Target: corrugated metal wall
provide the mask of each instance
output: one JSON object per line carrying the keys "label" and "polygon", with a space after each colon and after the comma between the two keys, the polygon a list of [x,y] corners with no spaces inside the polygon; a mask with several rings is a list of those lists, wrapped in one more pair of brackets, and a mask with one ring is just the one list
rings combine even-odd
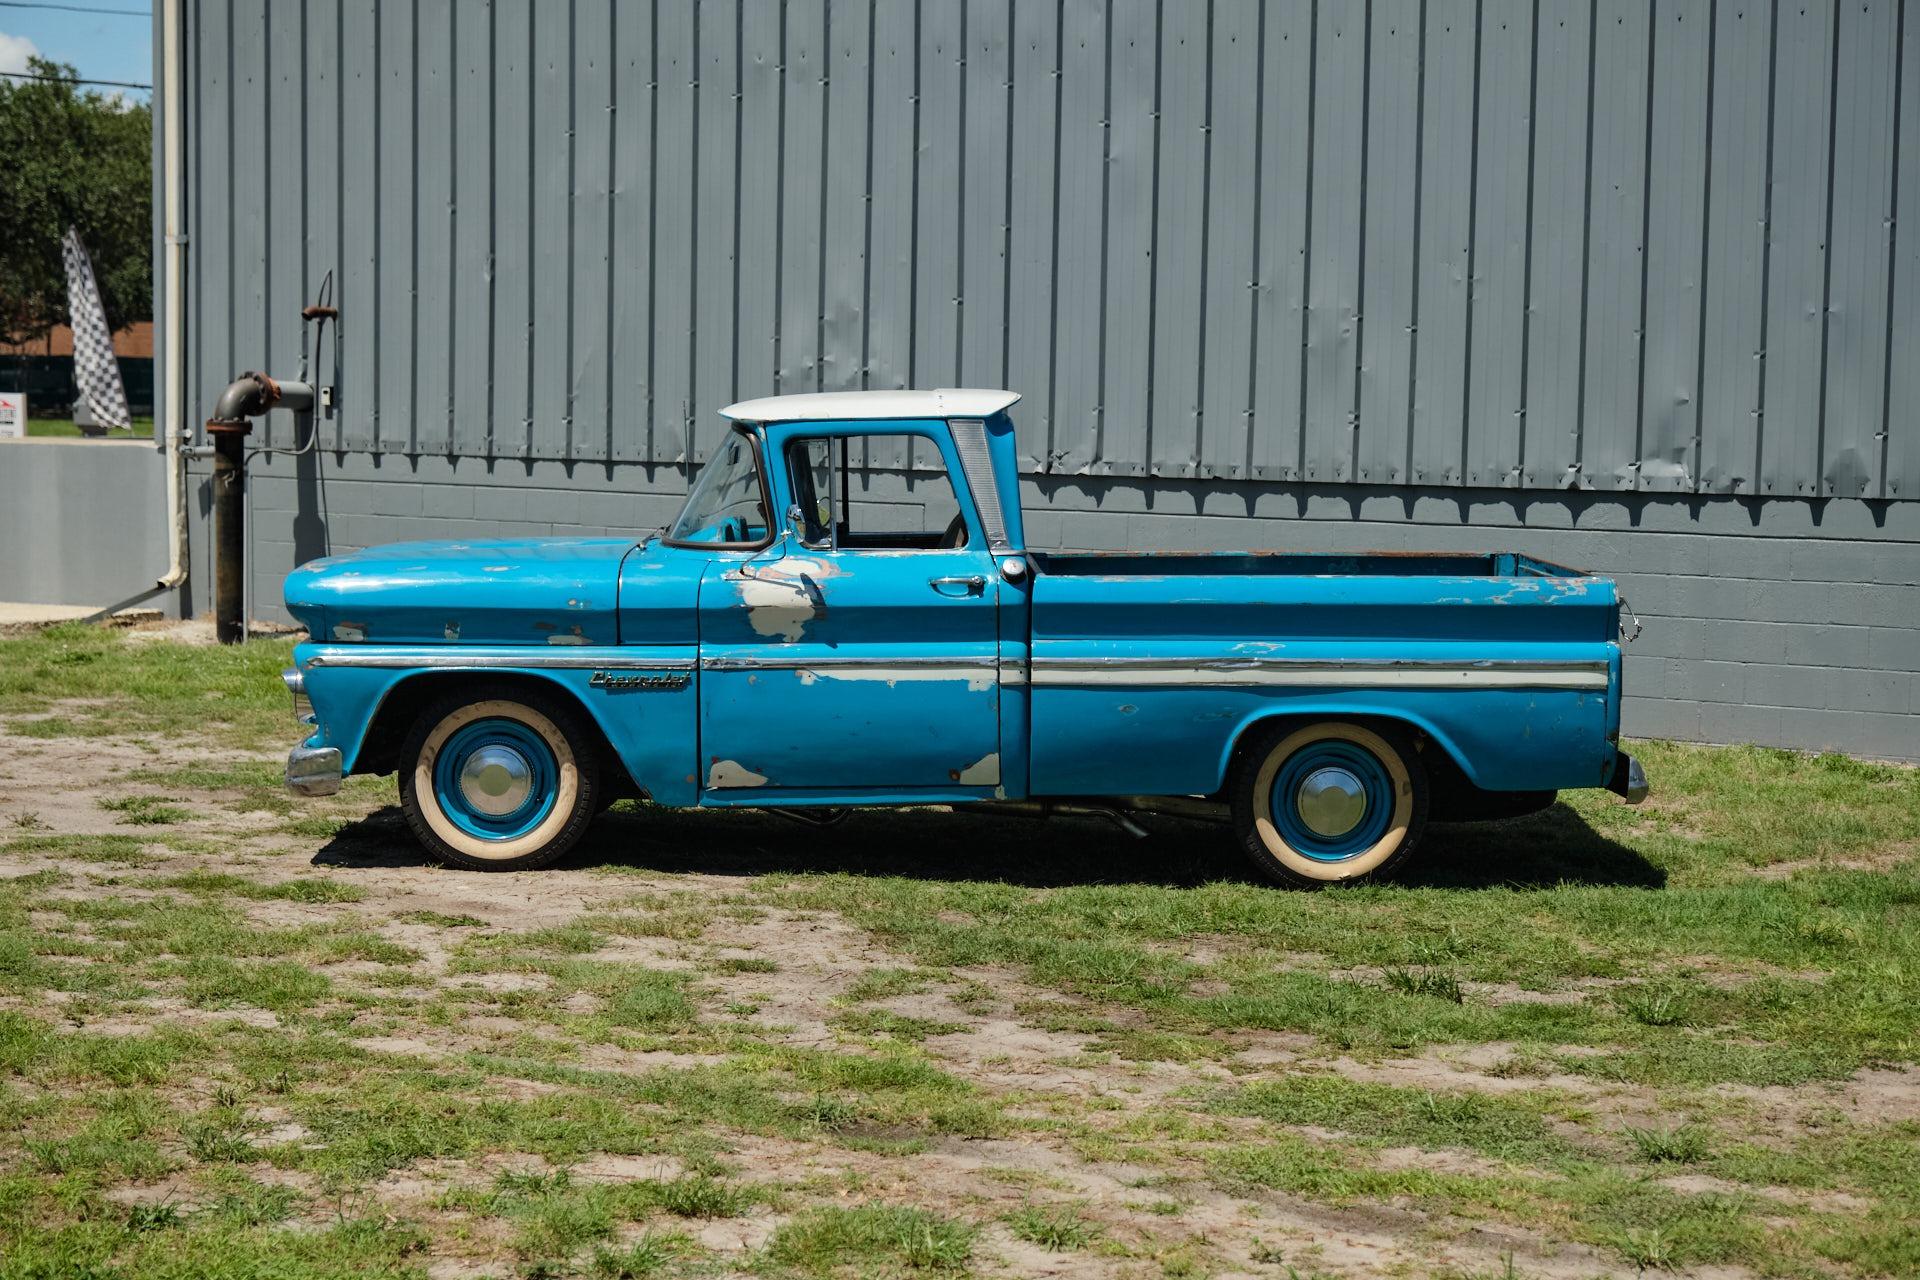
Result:
{"label": "corrugated metal wall", "polygon": [[329,269],[343,314],[329,447],[380,453],[675,463],[713,433],[720,404],[763,393],[870,386],[1004,385],[1026,393],[1020,420],[1031,467],[1057,473],[1886,498],[1920,497],[1920,24],[1897,0],[1273,0],[661,0],[188,0],[189,388],[200,406],[238,369],[296,364],[300,308]]}

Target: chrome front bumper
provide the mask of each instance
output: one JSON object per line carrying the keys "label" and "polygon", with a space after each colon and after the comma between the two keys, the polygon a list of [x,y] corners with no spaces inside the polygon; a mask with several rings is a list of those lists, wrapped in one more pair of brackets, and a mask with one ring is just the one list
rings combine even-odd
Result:
{"label": "chrome front bumper", "polygon": [[336,794],[341,788],[343,775],[341,750],[335,747],[312,747],[303,743],[294,747],[288,758],[285,774],[286,785],[290,791],[307,796],[324,796]]}
{"label": "chrome front bumper", "polygon": [[1628,804],[1638,804],[1645,800],[1650,792],[1650,785],[1644,769],[1638,760],[1624,752],[1618,752],[1613,774],[1605,788],[1623,797]]}

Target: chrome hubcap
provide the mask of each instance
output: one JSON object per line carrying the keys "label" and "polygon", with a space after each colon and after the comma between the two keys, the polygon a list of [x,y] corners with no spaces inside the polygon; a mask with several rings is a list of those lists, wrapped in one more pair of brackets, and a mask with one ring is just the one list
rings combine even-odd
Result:
{"label": "chrome hubcap", "polygon": [[459,781],[463,798],[474,811],[493,817],[503,817],[519,810],[526,803],[532,787],[532,765],[521,753],[508,746],[494,744],[477,749],[463,765]]}
{"label": "chrome hubcap", "polygon": [[1316,835],[1330,839],[1345,835],[1359,825],[1367,810],[1366,792],[1360,778],[1345,768],[1329,766],[1313,770],[1300,784],[1295,800],[1296,809],[1303,824]]}

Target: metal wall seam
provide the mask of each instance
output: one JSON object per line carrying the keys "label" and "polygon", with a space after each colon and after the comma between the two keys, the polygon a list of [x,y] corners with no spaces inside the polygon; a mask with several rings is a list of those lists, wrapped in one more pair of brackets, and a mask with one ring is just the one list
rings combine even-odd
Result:
{"label": "metal wall seam", "polygon": [[1211,138],[1207,120],[1213,4],[1156,8],[1159,91],[1153,205],[1155,211],[1151,263],[1150,400],[1141,406],[1145,414],[1145,466],[1155,476],[1186,478],[1196,473],[1203,387],[1207,379],[1205,337],[1208,275]]}
{"label": "metal wall seam", "polygon": [[[1920,350],[1920,17],[1903,4],[1900,11],[1899,63],[1894,158],[1897,173],[1895,202],[1890,214],[1895,234],[1887,268],[1891,301],[1887,339],[1889,378],[1881,429],[1883,457],[1881,498],[1912,498],[1920,495],[1920,362],[1911,354]],[[1903,229],[1898,219],[1904,210],[1910,223]]]}
{"label": "metal wall seam", "polygon": [[1644,215],[1646,284],[1640,396],[1636,426],[1636,487],[1644,491],[1688,492],[1697,486],[1696,442],[1699,429],[1700,353],[1697,339],[1702,301],[1706,226],[1705,210],[1708,163],[1708,111],[1712,24],[1687,5],[1656,6],[1653,36],[1652,104],[1647,116],[1647,196]]}
{"label": "metal wall seam", "polygon": [[420,192],[416,98],[415,2],[376,4],[378,107],[370,126],[378,133],[376,192],[374,212],[375,291],[372,300],[381,324],[373,353],[374,398],[381,415],[374,443],[379,453],[418,453],[416,404],[418,348],[414,225]]}
{"label": "metal wall seam", "polygon": [[411,256],[414,265],[410,325],[415,336],[410,411],[414,454],[443,456],[453,450],[454,347],[461,323],[452,306],[457,283],[454,247],[458,232],[459,137],[454,124],[459,103],[458,54],[455,45],[459,6],[414,0],[414,74],[412,112],[416,130],[415,155],[416,197],[412,203]]}
{"label": "metal wall seam", "polygon": [[693,133],[701,7],[696,5],[657,5],[655,65],[657,123],[654,159],[654,253],[651,277],[651,419],[654,461],[698,464],[715,433],[698,429],[710,424],[710,414],[696,404],[697,393],[692,383],[692,298],[698,284],[691,252],[695,243],[694,200],[697,158]]}
{"label": "metal wall seam", "polygon": [[1526,316],[1515,436],[1497,439],[1469,473],[1468,484],[1493,483],[1542,488],[1592,488],[1592,477],[1579,469],[1583,407],[1591,123],[1596,97],[1593,36],[1598,23],[1598,0],[1543,0],[1535,37],[1537,112],[1532,145],[1529,238],[1525,253]]}
{"label": "metal wall seam", "polygon": [[1254,358],[1246,468],[1250,480],[1297,480],[1301,413],[1304,398],[1304,330],[1310,202],[1312,185],[1315,5],[1266,6],[1260,68],[1261,134],[1258,164],[1256,236],[1259,244],[1249,326]]}
{"label": "metal wall seam", "polygon": [[1104,327],[1102,280],[1104,273],[1107,124],[1106,78],[1109,14],[1104,5],[1068,0],[1062,37],[1060,170],[1057,237],[1053,382],[1055,417],[1045,470],[1073,474],[1086,472],[1095,456],[1100,400],[1100,357]]}
{"label": "metal wall seam", "polygon": [[1459,483],[1458,464],[1464,452],[1466,371],[1471,293],[1478,52],[1475,0],[1426,0],[1422,89],[1419,117],[1420,138],[1413,341],[1411,345],[1411,420],[1408,457],[1402,484]]}
{"label": "metal wall seam", "polygon": [[[823,232],[824,160],[831,142],[827,132],[826,44],[829,16],[826,0],[788,0],[785,9],[785,46],[782,81],[784,128],[782,143],[780,291],[778,365],[772,372],[772,388],[778,393],[818,391],[822,370],[820,272],[824,243]],[[718,402],[698,409],[702,430],[711,430],[707,414]]]}
{"label": "metal wall seam", "polygon": [[1253,344],[1252,305],[1256,302],[1259,153],[1264,123],[1259,99],[1262,16],[1259,0],[1212,0],[1204,126],[1207,131],[1206,265],[1201,308],[1203,367],[1198,379],[1193,475],[1197,478],[1239,478],[1243,475],[1252,410]]}
{"label": "metal wall seam", "polygon": [[1153,264],[1156,199],[1154,180],[1159,154],[1159,96],[1164,89],[1159,70],[1159,0],[1113,0],[1105,93],[1107,128],[1105,224],[1101,328],[1104,334],[1097,413],[1098,437],[1089,468],[1095,474],[1145,475],[1150,446],[1147,425],[1151,411],[1155,306]]}
{"label": "metal wall seam", "polygon": [[1530,331],[1527,294],[1530,233],[1528,215],[1534,196],[1529,164],[1536,111],[1532,98],[1535,83],[1534,26],[1531,14],[1507,8],[1481,17],[1473,207],[1471,288],[1462,449],[1451,483],[1479,487],[1498,487],[1512,482],[1521,466],[1522,350]]}
{"label": "metal wall seam", "polygon": [[[913,166],[913,231],[911,357],[910,386],[956,385],[960,321],[968,282],[962,277],[960,247],[966,120],[962,109],[965,74],[964,29],[966,5],[936,2],[919,5],[915,105],[917,137]],[[908,439],[902,464],[911,470],[930,468],[936,461],[927,444]]]}
{"label": "metal wall seam", "polygon": [[449,293],[447,297],[449,421],[446,448],[456,456],[483,457],[488,455],[490,391],[494,376],[489,319],[496,248],[493,224],[494,160],[490,127],[494,79],[491,13],[455,6],[451,10],[454,58],[449,117],[453,166]]}
{"label": "metal wall seam", "polygon": [[1017,441],[1022,471],[1045,471],[1056,420],[1053,390],[1058,368],[1053,355],[1057,308],[1057,249],[1061,231],[1059,208],[1062,75],[1061,25],[1065,0],[1050,5],[1017,2],[1011,6],[1013,31],[1010,55],[1009,168],[1022,177],[1009,181],[1009,228],[1003,386],[1025,389]]}
{"label": "metal wall seam", "polygon": [[375,448],[379,407],[376,356],[380,339],[378,275],[380,252],[376,217],[380,158],[378,12],[371,0],[340,0],[339,38],[342,68],[338,144],[340,188],[340,260],[337,304],[341,311],[339,384],[342,448],[365,452]]}
{"label": "metal wall seam", "polygon": [[1642,377],[1641,335],[1646,278],[1647,156],[1651,84],[1650,0],[1605,0],[1596,8],[1592,97],[1594,107],[1589,125],[1588,230],[1585,249],[1579,464],[1583,483],[1599,489],[1632,490],[1639,488],[1638,433]]}
{"label": "metal wall seam", "polygon": [[532,39],[530,184],[533,196],[527,245],[533,292],[529,361],[530,394],[527,457],[548,459],[568,456],[571,398],[571,323],[578,278],[573,256],[572,173],[577,140],[569,103],[580,76],[571,46],[576,2],[535,5]]}
{"label": "metal wall seam", "polygon": [[614,410],[609,384],[612,194],[612,154],[619,124],[614,75],[614,26],[621,18],[614,0],[575,0],[570,45],[576,74],[570,86],[569,118],[572,147],[569,181],[570,204],[568,230],[571,307],[567,327],[569,356],[565,388],[566,442],[563,457],[598,462],[606,457],[606,424]]}
{"label": "metal wall seam", "polygon": [[[268,339],[273,329],[270,253],[271,239],[272,183],[236,182],[232,191],[231,238],[226,247],[230,267],[228,377],[247,369],[271,367]],[[249,53],[235,55],[228,69],[232,107],[231,136],[236,176],[250,171],[248,158],[268,153],[272,122],[269,116],[273,49],[268,39],[265,0],[234,0],[229,14],[235,28],[236,45]],[[254,428],[271,440],[273,427]]]}
{"label": "metal wall seam", "polygon": [[[299,310],[308,300],[309,282],[303,279],[303,226],[305,202],[296,188],[266,183],[262,193],[262,322],[256,340],[262,368],[292,370],[298,367],[302,337]],[[259,28],[267,53],[261,69],[261,132],[265,139],[284,139],[287,153],[298,156],[302,138],[303,24],[296,21],[269,23],[262,14]],[[255,427],[255,442],[284,448],[294,443],[294,417],[285,412],[268,414]]]}
{"label": "metal wall seam", "polygon": [[1815,456],[1821,410],[1821,357],[1825,325],[1827,202],[1834,69],[1832,65],[1835,0],[1796,0],[1777,9],[1771,169],[1763,401],[1758,447],[1759,492],[1763,495],[1815,496],[1818,461]]}
{"label": "metal wall seam", "polygon": [[827,79],[825,108],[821,271],[819,276],[821,365],[817,382],[821,390],[851,390],[864,385],[866,288],[868,270],[866,236],[872,70],[869,59],[872,34],[870,3],[833,6],[823,62]]}
{"label": "metal wall seam", "polygon": [[533,10],[530,0],[494,0],[492,52],[494,60],[493,93],[490,102],[493,165],[492,342],[492,384],[489,456],[502,459],[527,457],[530,442],[532,319],[533,312],[531,159],[534,145],[531,103]]}
{"label": "metal wall seam", "polygon": [[1315,37],[1316,63],[1308,283],[1303,372],[1305,384],[1300,465],[1303,479],[1314,481],[1351,481],[1354,432],[1358,429],[1357,380],[1362,256],[1368,7],[1329,3],[1318,7]]}
{"label": "metal wall seam", "polygon": [[1420,0],[1375,0],[1369,33],[1363,288],[1361,298],[1358,405],[1352,479],[1365,484],[1398,484],[1405,479],[1412,379],[1420,192],[1420,129],[1423,33]]}
{"label": "metal wall seam", "polygon": [[1736,7],[1724,0],[1716,6],[1712,52],[1708,179],[1709,194],[1703,298],[1699,486],[1707,492],[1758,495],[1755,461],[1761,408],[1768,155],[1772,91],[1770,74],[1756,74],[1756,68],[1770,67],[1772,1]]}
{"label": "metal wall seam", "polygon": [[961,291],[957,310],[951,386],[1004,386],[1005,366],[1007,207],[1009,188],[1010,0],[973,0],[962,9],[958,114],[959,200],[956,206],[957,274]]}
{"label": "metal wall seam", "polygon": [[1814,457],[1820,496],[1854,498],[1879,494],[1882,482],[1880,432],[1885,413],[1887,334],[1890,321],[1887,253],[1893,237],[1894,115],[1898,67],[1897,0],[1863,0],[1839,7],[1835,65],[1848,70],[1834,79],[1834,115],[1829,131],[1833,148],[1828,186],[1828,271],[1821,427]]}
{"label": "metal wall seam", "polygon": [[607,457],[617,461],[661,462],[653,447],[651,350],[657,84],[654,67],[657,8],[616,5],[612,44],[615,123],[610,180],[613,195],[610,227],[610,267],[608,363],[611,380]]}
{"label": "metal wall seam", "polygon": [[739,398],[736,338],[739,226],[743,200],[760,198],[741,189],[741,6],[737,3],[708,5],[701,15],[696,112],[698,141],[694,198],[696,218],[694,278],[700,283],[691,300],[692,384],[695,389],[693,431],[696,439],[712,438],[721,426],[711,411]]}

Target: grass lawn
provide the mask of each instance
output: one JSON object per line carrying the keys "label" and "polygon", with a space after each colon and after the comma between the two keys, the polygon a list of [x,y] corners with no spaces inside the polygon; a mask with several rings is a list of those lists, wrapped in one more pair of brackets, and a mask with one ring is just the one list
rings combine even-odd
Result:
{"label": "grass lawn", "polygon": [[[53,418],[33,417],[28,420],[27,433],[29,437],[78,437],[82,434],[71,418]],[[152,439],[153,418],[137,416],[131,419],[132,425],[129,430],[110,429],[105,439]]]}
{"label": "grass lawn", "polygon": [[1920,770],[1769,750],[1638,743],[1657,790],[1640,809],[1590,792],[1513,823],[1434,827],[1416,864],[1392,884],[1292,894],[1255,883],[1211,828],[1166,823],[1137,843],[1096,822],[1046,824],[928,811],[861,814],[826,832],[763,816],[616,807],[558,868],[507,878],[427,865],[398,820],[392,779],[354,780],[339,798],[297,802],[280,790],[278,753],[297,735],[278,679],[286,641],[211,649],[71,625],[0,639],[0,1277],[906,1275],[1577,1277],[1668,1271],[1730,1277],[1915,1276],[1920,1260]]}

